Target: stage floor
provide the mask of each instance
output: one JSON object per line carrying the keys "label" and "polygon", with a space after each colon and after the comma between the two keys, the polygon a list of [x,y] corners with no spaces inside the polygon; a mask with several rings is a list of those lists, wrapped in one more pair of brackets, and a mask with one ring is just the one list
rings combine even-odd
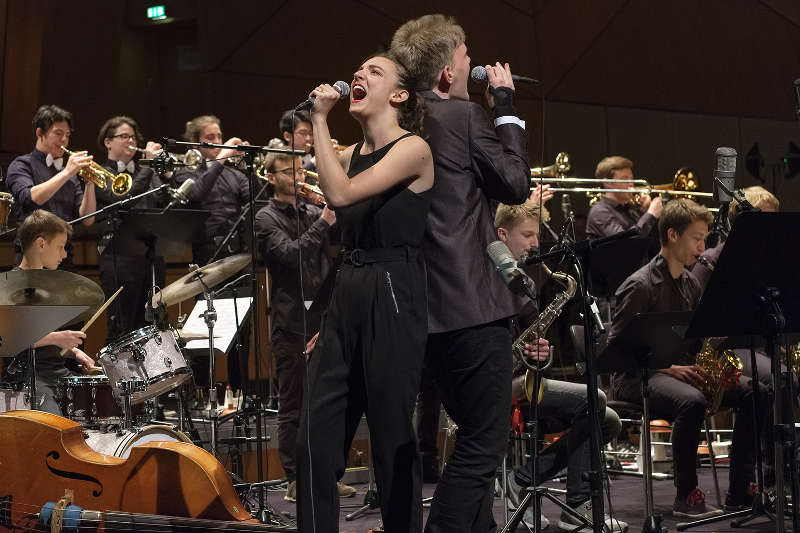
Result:
{"label": "stage floor", "polygon": [[[611,495],[614,512],[619,519],[629,523],[629,532],[640,532],[644,521],[644,499],[641,479],[625,476],[612,480]],[[362,505],[367,484],[355,485],[359,492],[355,497],[342,499],[339,526],[340,533],[364,533],[377,525],[380,518],[379,510],[370,511],[358,519],[346,522],[344,516]],[[670,515],[675,493],[672,480],[653,481],[655,511],[663,517],[662,524],[672,532],[677,531],[675,527],[678,521]],[[698,532],[735,532],[739,533],[775,531],[775,526],[765,518],[760,518],[743,528],[736,529],[730,528],[730,521],[719,522],[688,530]],[[270,491],[267,501],[271,507],[281,512],[294,516],[295,505],[283,500],[284,491]],[[699,473],[701,487],[710,503],[714,504],[713,479],[709,469],[702,469]],[[544,515],[552,521],[547,531],[558,532],[557,522],[560,512],[553,503],[545,500],[543,505]],[[504,515],[502,499],[494,498],[494,516],[498,524],[498,531],[502,527]],[[723,501],[728,473],[726,469],[720,469],[719,478]],[[431,496],[436,486],[429,484],[424,486],[423,496]],[[564,483],[556,483],[551,486],[564,489]],[[787,531],[791,525],[791,520],[786,520]],[[518,532],[528,531],[523,527],[519,527]],[[426,519],[429,511],[426,507],[424,513]]]}

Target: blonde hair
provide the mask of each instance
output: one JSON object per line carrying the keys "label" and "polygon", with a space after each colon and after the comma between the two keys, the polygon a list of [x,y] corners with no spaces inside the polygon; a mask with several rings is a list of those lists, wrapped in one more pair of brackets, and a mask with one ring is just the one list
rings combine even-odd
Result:
{"label": "blonde hair", "polygon": [[528,218],[533,218],[547,221],[550,215],[544,207],[540,208],[538,203],[529,200],[522,204],[514,205],[499,204],[495,217],[494,224],[495,229],[502,228],[509,230],[514,228]]}
{"label": "blonde hair", "polygon": [[436,84],[441,70],[447,65],[453,65],[455,52],[460,45],[465,42],[465,34],[463,28],[457,24],[454,18],[440,14],[430,14],[407,22],[397,29],[393,36],[390,51],[420,84],[417,90],[429,90]]}
{"label": "blonde hair", "polygon": [[[288,154],[270,152],[265,156],[264,167],[268,173],[273,173],[275,169],[275,163],[279,160],[291,162],[295,156]],[[276,138],[271,138],[267,144],[268,148],[285,149],[290,149],[290,146],[286,145],[282,139]]]}
{"label": "blonde hair", "polygon": [[[762,186],[753,186],[742,189],[747,201],[756,208],[762,209],[769,209],[775,211],[779,211],[779,200],[770,192]],[[728,212],[728,218],[731,225],[738,215],[736,207],[738,203],[736,199],[732,199]]]}
{"label": "blonde hair", "polygon": [[185,130],[183,136],[185,141],[190,142],[198,142],[201,134],[204,128],[211,124],[216,124],[221,126],[221,122],[220,119],[212,115],[202,115],[194,118],[186,123]]}
{"label": "blonde hair", "polygon": [[609,179],[613,178],[613,174],[616,170],[629,169],[633,169],[633,163],[631,160],[621,156],[610,156],[602,159],[597,165],[595,173],[595,178],[600,179]]}

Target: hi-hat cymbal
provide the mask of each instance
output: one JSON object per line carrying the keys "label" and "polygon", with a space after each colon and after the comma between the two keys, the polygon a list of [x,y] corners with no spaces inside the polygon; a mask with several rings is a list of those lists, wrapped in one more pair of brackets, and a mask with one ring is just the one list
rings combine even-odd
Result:
{"label": "hi-hat cymbal", "polygon": [[69,323],[71,324],[88,320],[105,300],[104,294],[100,286],[92,280],[74,273],[60,270],[52,270],[37,269],[33,270],[13,270],[0,274],[0,305],[87,305],[88,309]]}
{"label": "hi-hat cymbal", "polygon": [[175,281],[153,296],[151,303],[154,308],[162,301],[167,307],[195,296],[204,292],[204,285],[210,289],[221,283],[234,274],[238,272],[251,262],[251,254],[238,254],[214,262],[187,274]]}

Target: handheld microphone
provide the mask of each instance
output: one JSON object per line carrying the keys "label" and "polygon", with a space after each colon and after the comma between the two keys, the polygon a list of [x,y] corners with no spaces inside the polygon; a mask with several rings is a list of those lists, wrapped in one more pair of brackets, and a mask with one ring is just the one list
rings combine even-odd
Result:
{"label": "handheld microphone", "polygon": [[[349,96],[350,92],[350,88],[349,84],[343,81],[338,81],[333,84],[333,88],[340,94],[340,99]],[[304,101],[295,107],[295,110],[300,110],[310,108],[313,104],[315,100],[314,96],[308,98]]]}
{"label": "handheld microphone", "polygon": [[719,179],[728,190],[733,191],[735,187],[736,160],[737,154],[735,149],[728,147],[719,147],[716,151],[716,168],[714,172],[716,199],[721,203],[730,203],[732,199],[730,194],[716,185],[716,179]]}
{"label": "handheld microphone", "polygon": [[800,119],[800,77],[794,81],[793,85],[794,89],[796,104],[796,115],[799,121]]}
{"label": "handheld microphone", "polygon": [[507,245],[499,240],[491,243],[487,246],[487,253],[495,269],[512,292],[526,295],[534,301],[536,297],[532,280],[518,267],[517,263]]}
{"label": "handheld microphone", "polygon": [[[486,81],[488,77],[485,67],[478,65],[471,70],[471,78],[475,81]],[[538,85],[541,82],[538,80],[533,78],[512,74],[512,80],[516,83],[526,83]]]}

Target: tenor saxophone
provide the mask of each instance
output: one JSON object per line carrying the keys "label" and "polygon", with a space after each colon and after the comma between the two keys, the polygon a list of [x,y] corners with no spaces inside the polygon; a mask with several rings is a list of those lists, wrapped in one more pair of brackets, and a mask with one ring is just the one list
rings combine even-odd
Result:
{"label": "tenor saxophone", "polygon": [[[541,312],[537,318],[512,344],[512,351],[514,362],[514,368],[512,386],[513,397],[518,401],[526,400],[531,402],[535,380],[535,372],[526,366],[524,351],[525,344],[535,343],[538,338],[543,338],[549,328],[560,314],[567,303],[575,294],[577,286],[575,279],[566,273],[558,272],[552,272],[543,262],[541,265],[546,275],[564,288],[565,290],[556,295],[552,302]],[[537,394],[537,403],[541,401],[544,389],[545,380],[541,378],[539,390]],[[552,362],[549,357],[544,365],[538,366],[539,371],[545,370]],[[525,369],[524,373],[520,372]]]}

